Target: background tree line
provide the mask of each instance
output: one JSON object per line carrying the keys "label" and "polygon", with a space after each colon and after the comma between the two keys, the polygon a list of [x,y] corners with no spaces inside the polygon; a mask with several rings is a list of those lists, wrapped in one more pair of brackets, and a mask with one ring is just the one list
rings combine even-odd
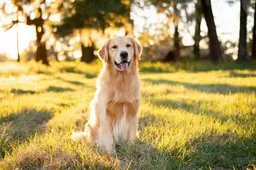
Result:
{"label": "background tree line", "polygon": [[[161,48],[165,49],[160,53],[161,57],[155,60],[170,61],[180,60],[182,55],[182,50],[186,47],[182,44],[180,31],[194,26],[194,36],[193,34],[194,44],[192,50],[193,54],[191,58],[198,60],[204,58],[201,54],[201,50],[200,43],[203,39],[208,42],[208,46],[209,52],[207,57],[214,62],[217,62],[224,59],[224,48],[221,42],[221,38],[217,34],[215,20],[211,0],[146,0],[142,1],[138,0],[110,0],[106,1],[102,0],[58,0],[54,1],[40,0],[6,0],[1,4],[1,13],[10,18],[7,23],[1,23],[3,28],[7,30],[20,23],[34,26],[36,34],[35,53],[35,60],[47,65],[49,65],[49,54],[52,53],[56,60],[60,60],[59,55],[68,57],[72,59],[74,48],[80,49],[81,55],[80,61],[89,63],[96,59],[95,52],[104,39],[110,38],[118,33],[122,29],[125,35],[134,35],[134,21],[131,14],[136,13],[134,9],[142,9],[140,10],[155,8],[158,14],[164,15],[164,20],[159,22],[159,26],[153,25],[144,25],[142,33],[136,36],[141,40],[149,60],[154,60],[149,57]],[[240,3],[240,28],[238,44],[238,61],[242,61],[250,59],[256,59],[256,30],[255,26],[256,20],[255,5],[255,1],[245,0],[225,0],[231,6],[236,3]],[[254,8],[254,26],[252,32],[252,41],[248,43],[247,19],[250,7]],[[205,20],[208,30],[207,37],[202,37],[201,23],[203,19]],[[47,43],[51,36],[53,46],[47,48]],[[19,30],[17,27],[17,41],[16,48],[19,49],[18,36],[19,38]],[[17,62],[23,56],[17,51]],[[153,27],[155,30],[155,34],[149,34]],[[189,6],[193,6],[193,11],[189,10]],[[174,31],[168,31],[174,26]],[[7,10],[11,6],[13,10]],[[52,20],[54,17],[59,19]],[[60,49],[56,50],[57,45]],[[182,28],[179,27],[183,24]]]}

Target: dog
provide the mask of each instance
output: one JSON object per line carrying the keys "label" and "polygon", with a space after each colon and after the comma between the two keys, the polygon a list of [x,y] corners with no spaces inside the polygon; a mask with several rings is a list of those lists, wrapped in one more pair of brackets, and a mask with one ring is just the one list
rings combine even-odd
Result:
{"label": "dog", "polygon": [[75,141],[79,141],[84,140],[88,143],[95,144],[101,148],[111,153],[115,152],[114,145],[125,140],[132,144],[136,137],[138,122],[138,114],[141,96],[140,93],[140,84],[138,70],[138,62],[139,62],[142,50],[140,43],[132,37],[126,36],[121,36],[119,37],[111,38],[104,43],[98,52],[98,56],[104,63],[103,67],[97,79],[96,93],[90,105],[90,117],[85,127],[85,132],[73,132],[72,137],[71,138]]}

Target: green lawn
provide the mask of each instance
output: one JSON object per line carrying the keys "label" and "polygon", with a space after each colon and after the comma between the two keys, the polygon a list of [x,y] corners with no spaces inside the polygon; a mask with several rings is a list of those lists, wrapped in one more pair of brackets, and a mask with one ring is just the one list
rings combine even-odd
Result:
{"label": "green lawn", "polygon": [[139,138],[134,145],[129,146],[124,144],[117,148],[117,155],[101,155],[97,152],[97,148],[80,143],[75,143],[70,140],[70,136],[73,130],[83,130],[85,123],[88,119],[89,104],[94,94],[96,77],[100,70],[101,64],[95,63],[91,65],[75,62],[51,63],[51,67],[47,67],[34,63],[20,64],[10,63],[0,63],[0,169],[75,169],[147,169],[229,169],[251,169],[256,168],[256,62],[252,62],[240,64],[232,63],[214,65],[207,62],[166,64],[156,63],[144,63],[140,65],[141,75],[142,102],[139,117]]}

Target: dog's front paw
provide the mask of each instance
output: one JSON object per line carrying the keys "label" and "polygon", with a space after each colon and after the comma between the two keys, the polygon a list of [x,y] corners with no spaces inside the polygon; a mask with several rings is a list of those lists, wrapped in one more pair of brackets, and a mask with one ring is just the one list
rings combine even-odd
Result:
{"label": "dog's front paw", "polygon": [[112,146],[102,146],[98,145],[99,149],[99,151],[101,154],[105,154],[114,155],[116,154],[116,149]]}

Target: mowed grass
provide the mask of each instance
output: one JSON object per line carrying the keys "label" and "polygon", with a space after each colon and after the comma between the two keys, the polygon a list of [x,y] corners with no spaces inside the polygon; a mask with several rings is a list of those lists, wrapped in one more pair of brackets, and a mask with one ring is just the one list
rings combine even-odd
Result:
{"label": "mowed grass", "polygon": [[95,81],[101,67],[99,62],[89,65],[77,62],[71,62],[51,63],[51,68],[35,63],[19,64],[8,62],[10,63],[0,63],[0,169],[131,169],[247,169],[256,168],[256,62],[245,63],[241,64],[231,63],[215,65],[207,62],[189,62],[172,64],[152,63],[144,63],[140,65],[142,98],[139,116],[139,136],[134,145],[121,144],[117,149],[116,155],[101,155],[94,146],[88,146],[83,143],[75,143],[70,140],[70,136],[73,130],[83,130],[85,124],[88,119],[89,105],[95,91]]}

